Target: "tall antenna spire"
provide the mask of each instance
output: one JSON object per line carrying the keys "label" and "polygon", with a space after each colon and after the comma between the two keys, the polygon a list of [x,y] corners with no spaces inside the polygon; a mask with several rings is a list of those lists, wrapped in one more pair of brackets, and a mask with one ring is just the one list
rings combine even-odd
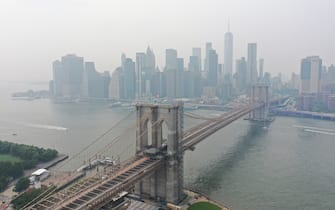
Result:
{"label": "tall antenna spire", "polygon": [[230,32],[230,19],[228,17],[228,32]]}

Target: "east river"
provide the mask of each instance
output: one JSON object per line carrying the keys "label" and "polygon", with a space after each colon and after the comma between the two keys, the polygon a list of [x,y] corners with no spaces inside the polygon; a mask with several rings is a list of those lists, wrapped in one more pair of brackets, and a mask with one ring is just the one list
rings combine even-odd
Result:
{"label": "east river", "polygon": [[[236,210],[277,210],[281,209],[292,210],[331,210],[335,209],[335,123],[319,120],[278,117],[268,126],[260,125],[241,119],[222,129],[198,145],[193,152],[189,151],[185,152],[185,173],[184,177],[186,187],[206,194],[215,200],[222,202]],[[61,153],[70,155],[70,160],[62,164],[60,170],[75,170],[86,161],[94,157],[97,152],[102,156],[126,159],[134,153],[135,141],[135,113],[128,115],[131,109],[109,108],[107,103],[55,103],[47,99],[28,101],[10,99],[10,93],[17,91],[23,91],[29,88],[36,89],[46,89],[45,84],[0,83],[0,85],[0,139],[20,143],[57,149]],[[221,112],[197,110],[194,113],[206,116],[218,116]],[[200,122],[186,117],[185,122],[186,129]],[[102,137],[100,136],[111,128],[111,132]],[[84,149],[91,144],[90,148]]]}

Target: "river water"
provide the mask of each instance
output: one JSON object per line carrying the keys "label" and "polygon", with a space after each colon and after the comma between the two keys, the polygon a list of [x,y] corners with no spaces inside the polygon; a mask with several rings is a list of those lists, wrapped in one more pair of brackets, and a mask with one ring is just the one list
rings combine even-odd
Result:
{"label": "river water", "polygon": [[[241,119],[234,122],[199,144],[193,152],[189,151],[185,152],[185,173],[184,177],[186,187],[202,192],[236,210],[275,210],[279,209],[296,210],[335,209],[335,123],[331,122],[307,119],[277,117],[270,125],[266,126],[257,124]],[[86,160],[93,157],[98,150],[104,156],[110,156],[126,159],[134,153],[135,143],[135,113],[129,114],[130,110],[119,109],[110,109],[106,103],[78,103],[58,104],[46,99],[27,101],[10,99],[10,92],[28,89],[46,89],[46,84],[2,83],[0,85],[0,139],[15,142],[57,149],[61,153],[70,154],[70,160],[62,164],[58,170],[72,170],[77,168]],[[217,116],[220,112],[198,110],[194,112],[206,116]],[[185,117],[185,128],[189,127],[199,122]],[[100,136],[110,129],[108,134]],[[77,156],[78,151],[83,151]],[[90,148],[84,149],[91,144]]]}

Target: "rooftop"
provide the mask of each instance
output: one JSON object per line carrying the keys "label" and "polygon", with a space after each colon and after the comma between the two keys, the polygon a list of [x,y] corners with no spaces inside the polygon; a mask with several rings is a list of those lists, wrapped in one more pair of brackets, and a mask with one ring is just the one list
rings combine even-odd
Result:
{"label": "rooftop", "polygon": [[48,170],[44,169],[39,169],[37,170],[32,173],[32,176],[39,176],[46,172],[48,172]]}

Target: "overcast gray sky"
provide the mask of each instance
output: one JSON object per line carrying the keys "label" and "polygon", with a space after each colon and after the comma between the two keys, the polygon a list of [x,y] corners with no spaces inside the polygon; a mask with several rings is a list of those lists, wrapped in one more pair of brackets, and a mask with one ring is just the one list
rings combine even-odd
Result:
{"label": "overcast gray sky", "polygon": [[335,0],[329,0],[0,0],[0,80],[48,80],[52,78],[52,61],[68,53],[74,53],[84,57],[86,61],[95,61],[98,71],[113,70],[120,65],[120,58],[122,51],[134,59],[136,52],[144,51],[149,43],[156,55],[158,65],[163,68],[165,48],[177,48],[179,57],[184,57],[186,65],[192,47],[204,47],[206,41],[211,41],[219,54],[219,61],[223,63],[223,52],[224,34],[227,30],[227,23],[230,18],[231,31],[234,35],[234,59],[246,55],[248,42],[258,42],[258,57],[265,58],[265,70],[275,74],[281,72],[288,75],[293,71],[299,72],[301,58],[310,55],[320,55],[327,65],[335,62]]}

